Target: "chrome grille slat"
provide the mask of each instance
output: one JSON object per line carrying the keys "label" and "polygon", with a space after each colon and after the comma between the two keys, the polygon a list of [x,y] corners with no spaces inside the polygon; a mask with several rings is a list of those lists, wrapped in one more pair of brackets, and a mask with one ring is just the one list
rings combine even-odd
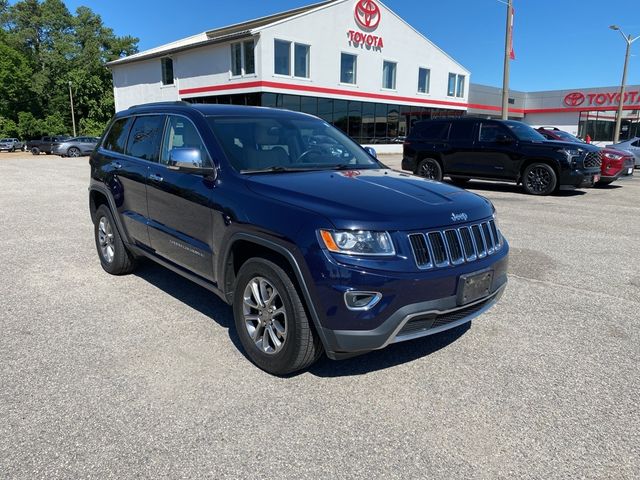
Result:
{"label": "chrome grille slat", "polygon": [[463,227],[459,229],[465,254],[466,261],[476,261],[477,257],[474,245],[471,231],[469,227]]}
{"label": "chrome grille slat", "polygon": [[421,270],[451,266],[455,266],[479,260],[495,253],[502,248],[502,238],[493,218],[489,220],[470,225],[433,231],[412,233],[408,235],[410,246],[413,253],[415,263]]}
{"label": "chrome grille slat", "polygon": [[433,264],[430,249],[424,235],[420,233],[421,234],[411,234],[409,237],[414,254],[414,256],[416,263],[420,269],[428,269],[433,268]]}
{"label": "chrome grille slat", "polygon": [[429,232],[428,235],[429,244],[430,244],[433,255],[433,261],[437,267],[443,267],[449,265],[449,259],[447,249],[445,242],[444,237],[442,233],[438,231],[434,232]]}
{"label": "chrome grille slat", "polygon": [[602,162],[601,153],[599,152],[588,152],[585,156],[583,163],[585,168],[591,168],[600,167]]}

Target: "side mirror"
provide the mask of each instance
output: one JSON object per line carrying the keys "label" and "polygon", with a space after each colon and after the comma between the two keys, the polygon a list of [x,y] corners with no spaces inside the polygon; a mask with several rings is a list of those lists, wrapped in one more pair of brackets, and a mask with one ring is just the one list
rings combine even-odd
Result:
{"label": "side mirror", "polygon": [[175,148],[170,151],[168,168],[172,170],[207,175],[213,174],[215,170],[213,168],[203,166],[202,158],[202,154],[200,150],[195,148]]}
{"label": "side mirror", "polygon": [[374,158],[377,159],[377,153],[375,149],[371,147],[366,147],[364,148],[367,153]]}
{"label": "side mirror", "polygon": [[509,136],[504,134],[501,134],[496,136],[496,140],[495,138],[496,143],[505,144],[509,144],[514,142],[513,138]]}

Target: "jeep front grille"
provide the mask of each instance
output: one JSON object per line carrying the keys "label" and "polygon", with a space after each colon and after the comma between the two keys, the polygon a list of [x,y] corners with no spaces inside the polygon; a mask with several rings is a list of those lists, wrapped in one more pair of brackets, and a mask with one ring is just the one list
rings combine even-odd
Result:
{"label": "jeep front grille", "polygon": [[433,231],[422,233],[413,233],[409,235],[409,239],[416,264],[420,270],[459,265],[468,262],[472,262],[493,254],[502,248],[503,243],[501,235],[493,220],[477,224],[450,229]]}
{"label": "jeep front grille", "polygon": [[584,159],[584,168],[593,168],[600,167],[602,162],[601,153],[599,152],[587,152]]}

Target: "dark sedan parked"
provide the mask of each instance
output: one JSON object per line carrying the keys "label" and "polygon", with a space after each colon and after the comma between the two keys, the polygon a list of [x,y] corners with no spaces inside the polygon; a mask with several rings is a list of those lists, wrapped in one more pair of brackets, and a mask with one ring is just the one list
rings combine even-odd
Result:
{"label": "dark sedan parked", "polygon": [[65,141],[53,149],[53,153],[65,157],[79,157],[83,155],[89,155],[94,149],[99,141],[99,138],[95,137],[75,137],[77,138],[72,138]]}

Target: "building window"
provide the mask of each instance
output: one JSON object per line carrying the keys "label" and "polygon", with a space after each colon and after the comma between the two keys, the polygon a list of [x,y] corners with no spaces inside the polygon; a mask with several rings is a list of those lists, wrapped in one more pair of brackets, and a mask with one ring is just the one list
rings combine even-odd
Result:
{"label": "building window", "polygon": [[464,97],[465,85],[465,76],[461,75],[458,75],[457,80],[457,82],[456,97],[460,97],[460,98]]}
{"label": "building window", "polygon": [[161,58],[162,81],[162,85],[174,85],[174,79],[173,60],[170,58]]}
{"label": "building window", "polygon": [[231,70],[232,76],[239,76],[255,74],[255,44],[254,39],[240,43],[231,44],[231,54],[232,58],[231,65]]}
{"label": "building window", "polygon": [[419,68],[418,89],[418,93],[429,93],[430,83],[430,70],[425,68]]}
{"label": "building window", "polygon": [[447,95],[451,97],[457,97],[461,98],[464,97],[465,87],[465,76],[452,73],[450,73],[449,76],[448,88]]}
{"label": "building window", "polygon": [[310,64],[310,48],[308,45],[298,44],[296,43],[294,46],[294,60],[295,58],[294,73],[295,77],[305,78],[309,78]]}
{"label": "building window", "polygon": [[291,42],[284,41],[280,40],[275,40],[275,47],[274,51],[275,63],[274,70],[275,74],[282,75],[291,76]]}
{"label": "building window", "polygon": [[396,90],[396,78],[397,64],[393,62],[384,61],[383,68],[383,88],[387,89]]}
{"label": "building window", "polygon": [[341,69],[340,82],[346,84],[351,84],[355,85],[357,80],[357,56],[345,53],[341,53]]}

